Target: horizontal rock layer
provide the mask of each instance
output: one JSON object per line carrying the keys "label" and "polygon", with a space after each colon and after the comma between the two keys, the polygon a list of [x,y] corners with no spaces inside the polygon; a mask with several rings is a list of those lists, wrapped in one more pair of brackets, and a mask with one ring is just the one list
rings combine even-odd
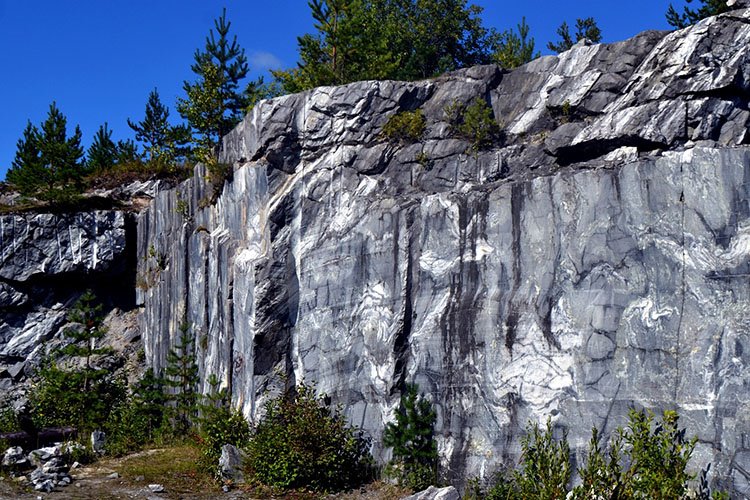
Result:
{"label": "horizontal rock layer", "polygon": [[[517,459],[525,423],[552,418],[556,427],[567,429],[579,462],[594,425],[606,432],[623,423],[630,406],[678,410],[689,433],[699,436],[695,464],[711,461],[714,481],[739,494],[750,494],[750,463],[747,377],[750,228],[748,118],[750,12],[741,9],[671,34],[650,32],[619,44],[576,47],[558,57],[543,57],[508,74],[493,66],[478,67],[417,83],[367,82],[315,90],[260,103],[224,142],[224,160],[234,164],[234,174],[213,205],[203,169],[176,190],[161,192],[138,222],[138,297],[147,358],[158,370],[186,320],[194,335],[202,375],[218,374],[247,415],[257,420],[264,402],[285,380],[314,382],[374,437],[378,457],[383,426],[392,419],[405,383],[414,382],[433,400],[438,416],[439,448],[445,469],[455,477],[490,473],[497,464]],[[493,147],[476,152],[452,130],[445,109],[478,97],[487,99],[504,134]],[[426,119],[426,135],[414,144],[392,144],[381,135],[382,127],[395,112],[420,108]]]}

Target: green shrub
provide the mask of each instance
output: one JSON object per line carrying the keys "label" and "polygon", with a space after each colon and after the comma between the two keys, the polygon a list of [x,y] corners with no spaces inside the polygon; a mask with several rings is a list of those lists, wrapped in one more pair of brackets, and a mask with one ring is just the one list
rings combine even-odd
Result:
{"label": "green shrub", "polygon": [[250,428],[248,422],[241,413],[230,406],[230,399],[226,389],[218,389],[219,382],[212,374],[208,381],[212,388],[211,393],[206,396],[206,401],[200,405],[201,415],[198,420],[201,452],[200,464],[218,477],[218,462],[221,455],[221,450],[224,445],[230,444],[240,448],[247,446],[250,436]]}
{"label": "green shrub", "polygon": [[168,398],[164,392],[164,382],[162,378],[154,375],[153,369],[149,368],[141,379],[131,389],[131,394],[127,401],[120,405],[112,411],[105,426],[107,437],[106,450],[108,454],[118,456],[141,448],[146,445],[160,440],[171,431],[167,417],[165,405]]}
{"label": "green shrub", "polygon": [[126,389],[124,381],[111,375],[108,370],[97,368],[94,364],[94,357],[110,353],[111,349],[95,347],[95,342],[104,335],[106,330],[102,325],[103,319],[100,306],[91,291],[86,291],[71,309],[67,319],[74,325],[65,329],[64,334],[70,342],[59,353],[70,357],[63,366],[51,360],[42,364],[37,372],[28,396],[32,412],[32,418],[37,428],[70,425],[77,427],[80,435],[101,427],[107,420],[111,411],[125,401]]}
{"label": "green shrub", "polygon": [[28,396],[34,425],[38,428],[62,426],[77,426],[80,436],[94,429],[103,427],[113,409],[117,408],[125,400],[126,392],[125,385],[121,379],[113,377],[106,370],[69,370],[63,369],[53,362],[47,362],[40,367],[30,388]]}
{"label": "green shrub", "polygon": [[500,139],[500,129],[494,117],[492,109],[483,98],[477,97],[469,104],[465,106],[454,100],[445,110],[445,117],[454,133],[460,137],[470,142],[469,151],[474,153],[490,147]]}
{"label": "green shrub", "polygon": [[533,498],[555,500],[567,498],[567,487],[571,477],[570,453],[569,446],[565,437],[561,440],[554,439],[551,421],[548,420],[544,431],[535,423],[529,426],[527,434],[521,440],[522,453],[521,470],[517,470],[514,475],[515,487],[521,498]]}
{"label": "green shrub", "polygon": [[393,447],[393,459],[386,469],[386,475],[397,479],[400,484],[415,490],[421,490],[437,482],[437,469],[438,459],[437,448],[434,438],[434,426],[436,419],[436,414],[430,402],[418,393],[418,386],[413,384],[407,386],[406,392],[402,396],[399,410],[396,415],[396,422],[387,424],[384,432],[383,443],[386,447]]}
{"label": "green shrub", "polygon": [[582,483],[571,490],[567,487],[571,477],[569,445],[565,439],[555,441],[550,421],[543,431],[537,424],[530,425],[527,435],[521,441],[523,453],[519,469],[510,475],[500,474],[496,476],[494,485],[485,491],[474,484],[469,493],[471,499],[504,500],[523,498],[546,500],[557,499],[587,500],[602,499],[670,499],[697,498],[702,500],[730,498],[724,492],[710,491],[706,477],[710,463],[702,473],[697,491],[691,490],[688,485],[698,477],[686,470],[695,445],[696,439],[686,439],[685,430],[678,428],[678,417],[675,411],[665,411],[659,423],[651,412],[630,410],[627,428],[617,428],[605,449],[601,447],[599,432],[594,428],[584,467],[578,470]]}
{"label": "green shrub", "polygon": [[265,417],[257,426],[248,447],[248,462],[251,475],[259,482],[269,486],[286,489],[297,488],[306,488],[317,491],[337,491],[357,486],[371,478],[372,458],[369,452],[370,442],[361,431],[348,426],[339,408],[332,410],[324,404],[323,399],[315,396],[314,388],[303,384],[290,393],[269,401],[265,407]]}
{"label": "green shrub", "polygon": [[419,141],[422,137],[425,131],[426,121],[420,108],[414,111],[403,111],[390,116],[382,130],[382,135],[389,141],[395,143],[411,143]]}
{"label": "green shrub", "polygon": [[0,406],[0,433],[12,432],[20,430],[17,412],[15,410],[9,402],[5,401]]}
{"label": "green shrub", "polygon": [[678,414],[673,411],[665,411],[660,422],[654,422],[654,415],[650,412],[630,410],[628,427],[618,429],[610,442],[608,456],[604,457],[603,452],[593,441],[598,437],[594,431],[589,450],[587,464],[580,472],[583,483],[574,489],[574,498],[580,499],[591,498],[601,495],[619,495],[628,498],[656,498],[673,499],[683,498],[688,492],[688,482],[695,479],[697,475],[686,472],[686,467],[695,446],[696,438],[689,440],[685,438],[685,430],[678,429]]}

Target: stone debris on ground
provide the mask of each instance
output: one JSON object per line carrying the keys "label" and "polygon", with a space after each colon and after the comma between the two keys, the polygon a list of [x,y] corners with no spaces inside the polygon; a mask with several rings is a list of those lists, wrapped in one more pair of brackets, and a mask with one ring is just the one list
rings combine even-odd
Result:
{"label": "stone debris on ground", "polygon": [[409,496],[402,498],[402,500],[459,500],[460,498],[459,494],[455,487],[451,486],[442,488],[438,488],[434,486],[431,486],[425,490]]}

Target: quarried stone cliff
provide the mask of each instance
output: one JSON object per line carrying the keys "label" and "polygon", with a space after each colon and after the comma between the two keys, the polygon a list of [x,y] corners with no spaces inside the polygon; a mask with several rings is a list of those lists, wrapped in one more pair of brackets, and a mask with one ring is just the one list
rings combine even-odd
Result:
{"label": "quarried stone cliff", "polygon": [[0,216],[0,390],[6,391],[16,382],[31,374],[41,360],[49,351],[53,339],[60,340],[69,308],[87,288],[96,290],[101,300],[111,305],[134,304],[134,295],[132,287],[136,230],[132,218],[120,211],[93,211],[64,214],[26,213]]}
{"label": "quarried stone cliff", "polygon": [[[185,320],[193,332],[202,373],[218,375],[251,420],[259,417],[263,402],[285,380],[312,383],[345,407],[349,419],[372,434],[381,458],[380,438],[406,383],[416,382],[435,404],[440,454],[446,471],[456,477],[491,473],[497,464],[517,459],[525,422],[552,419],[557,428],[566,430],[580,460],[593,425],[607,433],[623,423],[629,408],[677,409],[689,433],[699,436],[695,463],[711,462],[714,481],[740,495],[750,495],[750,397],[747,368],[750,361],[750,153],[748,132],[750,84],[750,10],[737,10],[674,33],[648,32],[622,43],[576,47],[558,57],[542,57],[510,73],[493,66],[472,68],[420,83],[368,82],[315,90],[260,103],[224,141],[224,161],[232,163],[234,174],[214,203],[202,169],[176,190],[161,192],[138,222],[138,293],[147,360],[159,369]],[[477,150],[453,129],[450,114],[480,97],[490,106],[502,132],[491,147]],[[426,134],[413,143],[388,141],[381,129],[393,114],[419,109],[426,118]]]}

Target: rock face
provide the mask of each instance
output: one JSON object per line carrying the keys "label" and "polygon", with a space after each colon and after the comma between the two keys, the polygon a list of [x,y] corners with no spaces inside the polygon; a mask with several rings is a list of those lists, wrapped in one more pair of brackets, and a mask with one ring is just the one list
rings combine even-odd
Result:
{"label": "rock face", "polygon": [[100,291],[99,297],[110,297],[114,303],[133,302],[131,281],[135,262],[128,262],[129,255],[135,256],[128,248],[128,242],[136,235],[133,221],[122,212],[110,211],[96,211],[67,214],[21,214],[0,216],[0,387],[5,389],[24,375],[46,350],[46,343],[59,334],[66,322],[67,310],[84,290],[90,288]]}
{"label": "rock face", "polygon": [[[713,481],[740,495],[750,495],[750,394],[747,390],[750,355],[750,153],[748,132],[750,83],[750,11],[736,10],[675,33],[647,32],[622,43],[577,47],[557,57],[543,57],[509,73],[492,66],[479,67],[416,83],[362,82],[264,101],[224,140],[225,160],[234,164],[234,175],[214,204],[202,170],[176,190],[160,193],[138,222],[138,295],[147,360],[159,369],[185,320],[195,335],[201,373],[219,375],[247,416],[257,420],[266,398],[282,383],[279,374],[314,384],[344,406],[350,419],[373,435],[377,456],[387,458],[379,444],[384,424],[392,419],[405,383],[415,382],[435,403],[440,454],[446,471],[456,477],[490,474],[498,463],[515,461],[526,422],[552,420],[557,428],[566,430],[580,461],[593,425],[608,433],[623,423],[630,407],[679,410],[689,434],[699,436],[695,463],[712,462]],[[492,147],[474,152],[469,142],[452,131],[448,111],[478,98],[487,100],[503,133]],[[424,136],[414,144],[390,143],[380,132],[391,115],[420,108],[427,122]]]}

